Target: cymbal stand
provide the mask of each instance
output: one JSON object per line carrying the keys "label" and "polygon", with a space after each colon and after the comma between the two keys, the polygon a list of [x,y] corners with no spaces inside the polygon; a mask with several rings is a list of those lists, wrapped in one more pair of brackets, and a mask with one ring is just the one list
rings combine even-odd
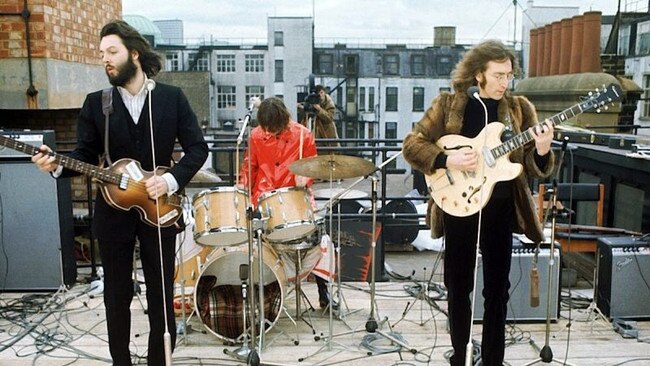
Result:
{"label": "cymbal stand", "polygon": [[[387,333],[380,330],[374,313],[378,310],[376,300],[376,283],[375,279],[376,255],[376,249],[377,215],[377,188],[378,180],[373,174],[378,171],[402,154],[401,150],[399,153],[392,156],[370,173],[361,179],[371,178],[371,204],[372,208],[371,241],[371,266],[370,270],[371,274],[370,289],[370,313],[367,321],[365,325],[366,332],[371,333],[376,333],[389,340],[393,343],[407,349],[413,354],[417,354],[417,349],[411,347],[406,343]],[[327,339],[329,343],[333,337],[357,332],[355,330],[334,335],[330,331],[330,336]],[[385,322],[391,327],[387,317],[381,323]]]}
{"label": "cymbal stand", "polygon": [[[563,164],[564,154],[568,140],[565,139],[562,148],[557,167],[558,167],[556,176],[553,179],[552,199],[551,208],[552,212],[551,219],[551,234],[550,253],[548,266],[547,287],[546,296],[547,294],[546,311],[545,340],[544,346],[540,349],[539,357],[523,366],[528,366],[540,362],[549,363],[554,362],[566,365],[573,366],[572,364],[553,358],[553,353],[549,344],[550,332],[550,328],[552,289],[552,276],[554,263],[555,243],[555,237],[556,221],[558,214],[557,206],[558,190],[558,176]],[[530,343],[534,348],[539,349],[531,337]],[[537,252],[539,252],[539,242]]]}

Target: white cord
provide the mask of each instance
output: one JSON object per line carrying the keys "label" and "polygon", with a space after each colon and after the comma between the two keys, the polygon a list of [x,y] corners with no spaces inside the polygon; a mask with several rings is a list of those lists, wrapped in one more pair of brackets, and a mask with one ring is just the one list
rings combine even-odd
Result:
{"label": "white cord", "polygon": [[[475,259],[474,268],[473,287],[470,310],[469,340],[466,346],[465,359],[465,366],[472,366],[472,357],[473,345],[472,341],[473,321],[474,311],[476,296],[477,273],[478,269],[478,258],[480,246],[482,216],[483,206],[484,181],[482,178],[484,176],[485,166],[485,160],[483,157],[480,171],[480,175],[482,182],[479,194],[479,202],[481,202],[481,207],[478,212],[477,237],[475,247]],[[484,142],[483,146],[487,146],[487,138],[488,114],[487,107],[478,95],[474,98],[480,102],[484,110],[485,118],[484,125]]]}
{"label": "white cord", "polygon": [[[156,224],[158,240],[160,265],[161,269],[160,273],[161,277],[161,285],[162,292],[163,310],[165,330],[163,338],[164,342],[165,360],[167,366],[172,366],[171,353],[171,336],[169,332],[166,302],[167,294],[166,295],[163,257],[162,238],[161,240],[160,212],[157,182],[155,183],[155,202],[157,214]],[[151,93],[156,84],[147,84],[146,86],[148,90],[148,106],[150,129],[150,138],[152,154],[152,164],[154,177],[156,177],[157,169],[156,164],[156,160],[152,112],[152,102]]]}

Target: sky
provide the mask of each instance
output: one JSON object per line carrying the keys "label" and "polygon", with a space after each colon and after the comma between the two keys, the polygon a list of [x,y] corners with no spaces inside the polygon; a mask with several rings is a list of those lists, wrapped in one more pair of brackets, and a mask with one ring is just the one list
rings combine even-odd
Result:
{"label": "sky", "polygon": [[[329,0],[123,0],[123,15],[141,15],[153,20],[179,19],[183,21],[185,38],[251,38],[266,39],[267,16],[315,16],[315,38],[378,39],[412,41],[419,40],[431,42],[434,26],[455,26],[457,43],[471,43],[488,38],[496,38],[505,41],[513,41],[515,24],[521,29],[522,13],[528,6],[530,0]],[[618,0],[534,0],[534,6],[577,6],[580,13],[592,10],[602,11],[603,15],[612,15],[616,13]],[[517,40],[521,40],[521,30],[516,32]],[[627,0],[621,0],[623,11]]]}

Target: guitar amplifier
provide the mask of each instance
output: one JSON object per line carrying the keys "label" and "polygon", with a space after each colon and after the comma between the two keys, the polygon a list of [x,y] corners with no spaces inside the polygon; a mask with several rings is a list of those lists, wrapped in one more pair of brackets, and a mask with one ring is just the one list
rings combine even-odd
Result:
{"label": "guitar amplifier", "polygon": [[[548,283],[550,248],[540,248],[537,261],[539,280],[539,306],[531,308],[530,299],[530,274],[535,253],[535,247],[524,246],[517,240],[513,240],[511,267],[509,277],[510,284],[507,321],[527,321],[531,322],[538,321],[546,321],[546,309],[548,292]],[[554,251],[550,293],[551,302],[550,320],[557,321],[559,313],[560,250],[557,246]],[[484,299],[482,295],[483,279],[482,256],[479,254],[479,263],[477,279],[477,288],[476,305],[474,309],[474,321],[482,321],[484,312]]]}
{"label": "guitar amplifier", "polygon": [[650,238],[641,239],[628,236],[608,237],[599,238],[597,242],[597,278],[596,303],[599,309],[607,316],[611,318],[650,318],[650,312],[650,263]]}
{"label": "guitar amplifier", "polygon": [[[28,144],[39,147],[43,144],[50,146],[53,150],[55,147],[55,134],[53,130],[41,130],[37,131],[23,130],[0,130],[0,135]],[[8,158],[9,159],[30,158],[30,156],[24,153],[0,145],[0,159]]]}

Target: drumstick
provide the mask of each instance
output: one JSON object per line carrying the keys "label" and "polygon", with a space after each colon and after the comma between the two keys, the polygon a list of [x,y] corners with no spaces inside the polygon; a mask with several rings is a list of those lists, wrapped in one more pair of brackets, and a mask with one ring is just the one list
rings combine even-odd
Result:
{"label": "drumstick", "polygon": [[302,159],[303,151],[303,130],[301,127],[300,132],[300,138],[299,155],[299,159]]}

